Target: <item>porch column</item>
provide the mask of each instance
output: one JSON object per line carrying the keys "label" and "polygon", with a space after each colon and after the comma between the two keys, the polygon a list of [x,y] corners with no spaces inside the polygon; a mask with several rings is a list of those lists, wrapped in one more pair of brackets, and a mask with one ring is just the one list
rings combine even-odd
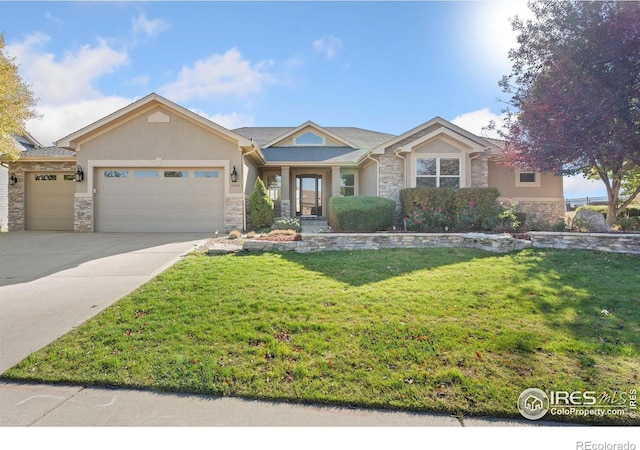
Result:
{"label": "porch column", "polygon": [[286,166],[281,167],[281,217],[291,217],[291,197],[292,197],[290,189],[290,167]]}
{"label": "porch column", "polygon": [[341,196],[340,193],[341,178],[340,175],[340,167],[332,167],[331,197],[336,197]]}

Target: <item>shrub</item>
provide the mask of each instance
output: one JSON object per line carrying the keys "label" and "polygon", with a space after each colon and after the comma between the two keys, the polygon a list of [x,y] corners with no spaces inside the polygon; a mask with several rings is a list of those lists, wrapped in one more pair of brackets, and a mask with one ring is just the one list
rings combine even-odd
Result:
{"label": "shrub", "polygon": [[551,230],[555,232],[562,232],[566,231],[566,222],[563,220],[561,220],[556,223],[557,224],[552,225]]}
{"label": "shrub", "polygon": [[507,204],[503,206],[496,201],[500,193],[494,188],[464,188],[460,189],[440,188],[410,188],[401,191],[400,196],[403,214],[406,219],[407,228],[412,231],[444,231],[448,230],[465,231],[512,230],[516,229],[520,222],[517,217],[515,210],[516,205]]}
{"label": "shrub", "polygon": [[248,213],[248,222],[251,228],[269,227],[272,225],[274,218],[273,210],[274,206],[273,202],[270,198],[263,182],[260,178],[257,178],[252,192],[249,198]]}
{"label": "shrub", "polygon": [[621,216],[617,218],[615,223],[615,227],[620,230],[625,231],[640,231],[640,217],[629,217]]}
{"label": "shrub", "polygon": [[292,230],[298,232],[300,232],[302,229],[300,221],[298,218],[288,217],[280,217],[275,219],[271,227],[273,231],[274,230]]}
{"label": "shrub", "polygon": [[501,210],[498,214],[497,221],[492,229],[495,231],[506,232],[511,232],[515,231],[522,226],[521,217],[521,213],[517,213],[517,202],[510,200],[506,202],[499,203],[499,207]]}
{"label": "shrub", "polygon": [[229,234],[229,239],[233,239],[232,240],[240,238],[242,235],[242,233],[238,230],[232,230]]}
{"label": "shrub", "polygon": [[383,198],[367,196],[349,196],[347,197],[332,197],[329,201],[329,222],[331,227],[336,231],[381,231],[389,229],[393,226],[396,205],[395,201]]}

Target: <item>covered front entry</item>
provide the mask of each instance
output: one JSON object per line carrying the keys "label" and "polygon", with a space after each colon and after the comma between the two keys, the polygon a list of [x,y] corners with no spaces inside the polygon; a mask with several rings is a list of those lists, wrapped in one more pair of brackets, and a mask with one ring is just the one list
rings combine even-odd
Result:
{"label": "covered front entry", "polygon": [[76,188],[75,177],[72,172],[65,172],[48,171],[44,172],[25,172],[26,186],[26,229],[37,231],[74,231],[74,196]]}
{"label": "covered front entry", "polygon": [[322,176],[315,174],[308,175],[306,174],[296,175],[296,215],[303,217],[319,217],[323,215],[323,209]]}
{"label": "covered front entry", "polygon": [[96,179],[95,231],[108,232],[210,232],[224,231],[224,168],[97,168]]}

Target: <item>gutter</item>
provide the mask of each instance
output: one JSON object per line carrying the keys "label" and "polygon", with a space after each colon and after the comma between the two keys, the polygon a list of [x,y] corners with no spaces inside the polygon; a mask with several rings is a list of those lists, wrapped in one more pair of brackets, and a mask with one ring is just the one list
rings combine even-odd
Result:
{"label": "gutter", "polygon": [[379,197],[380,195],[380,172],[379,161],[376,159],[371,157],[371,151],[367,153],[366,158],[371,160],[375,162],[376,164],[377,171],[376,178],[376,196]]}

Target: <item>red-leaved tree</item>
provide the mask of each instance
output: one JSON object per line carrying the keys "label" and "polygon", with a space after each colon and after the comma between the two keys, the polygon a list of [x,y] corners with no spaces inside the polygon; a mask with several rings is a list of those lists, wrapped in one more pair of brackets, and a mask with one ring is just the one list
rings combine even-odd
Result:
{"label": "red-leaved tree", "polygon": [[[640,2],[601,2],[542,0],[528,3],[536,18],[524,22],[516,17],[511,23],[518,34],[518,48],[510,50],[509,57],[513,64],[511,74],[503,77],[500,84],[505,92],[511,94],[502,136],[505,140],[505,161],[509,165],[566,175],[582,174],[590,178],[600,178],[606,187],[609,203],[607,221],[611,225],[640,192],[637,174],[640,170]],[[621,202],[620,195],[623,188],[630,197]]]}

